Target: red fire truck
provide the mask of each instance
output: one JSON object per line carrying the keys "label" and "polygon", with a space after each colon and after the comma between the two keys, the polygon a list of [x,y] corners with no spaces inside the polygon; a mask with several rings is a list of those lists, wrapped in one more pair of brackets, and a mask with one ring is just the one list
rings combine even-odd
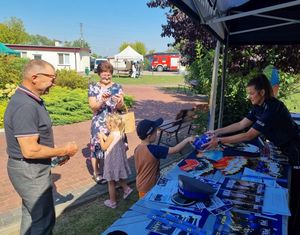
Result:
{"label": "red fire truck", "polygon": [[152,70],[160,72],[165,71],[175,71],[179,70],[180,62],[180,54],[178,53],[155,53],[153,54],[145,56],[148,57],[149,61],[150,61]]}

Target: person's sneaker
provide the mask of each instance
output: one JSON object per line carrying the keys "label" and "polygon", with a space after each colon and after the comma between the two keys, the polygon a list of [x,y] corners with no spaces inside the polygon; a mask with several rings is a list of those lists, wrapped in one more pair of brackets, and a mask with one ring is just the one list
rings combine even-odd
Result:
{"label": "person's sneaker", "polygon": [[125,199],[133,192],[133,188],[132,190],[129,186],[128,188],[125,192],[124,190],[123,199]]}
{"label": "person's sneaker", "polygon": [[105,200],[104,203],[104,205],[113,209],[115,209],[117,204],[117,203],[112,201],[108,199],[109,200]]}

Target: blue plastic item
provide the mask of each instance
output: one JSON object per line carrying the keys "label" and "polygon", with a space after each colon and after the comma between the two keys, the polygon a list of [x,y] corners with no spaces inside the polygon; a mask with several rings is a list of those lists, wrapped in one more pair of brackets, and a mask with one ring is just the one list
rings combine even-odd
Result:
{"label": "blue plastic item", "polygon": [[210,140],[209,136],[205,134],[202,135],[197,137],[196,137],[193,143],[194,147],[198,150],[204,150],[204,147],[203,149],[202,145],[209,142]]}

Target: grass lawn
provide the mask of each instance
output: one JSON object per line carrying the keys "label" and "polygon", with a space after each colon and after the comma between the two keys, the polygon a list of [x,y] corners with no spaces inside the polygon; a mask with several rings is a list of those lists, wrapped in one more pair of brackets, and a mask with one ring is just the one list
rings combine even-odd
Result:
{"label": "grass lawn", "polygon": [[[122,76],[118,77],[114,76],[113,81],[122,85],[172,85],[176,86],[180,83],[184,83],[184,77],[180,75],[175,75],[173,76],[169,75],[165,76],[161,76],[143,75],[143,76],[137,79],[129,78],[131,77]],[[99,81],[99,77],[96,75],[91,75],[91,80],[95,81]]]}
{"label": "grass lawn", "polygon": [[[138,200],[137,192],[134,190],[127,200],[120,200],[116,209],[111,209],[104,206],[103,203],[108,197],[108,194],[103,195],[95,200],[91,202],[85,204],[79,207],[63,213],[57,219],[53,235],[76,235],[83,234],[94,235],[98,235],[103,232],[126,211]],[[118,198],[122,198],[122,193],[120,189],[118,191]],[[132,184],[131,187],[135,187]]]}
{"label": "grass lawn", "polygon": [[286,105],[288,108],[290,112],[296,112],[300,113],[300,93],[297,93],[293,95],[282,101],[286,104]]}

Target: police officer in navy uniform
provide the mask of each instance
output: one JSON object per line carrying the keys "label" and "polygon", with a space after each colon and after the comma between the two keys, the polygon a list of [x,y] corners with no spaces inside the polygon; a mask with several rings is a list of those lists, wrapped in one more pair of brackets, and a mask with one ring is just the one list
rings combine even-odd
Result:
{"label": "police officer in navy uniform", "polygon": [[[276,146],[280,148],[283,153],[288,157],[290,165],[292,166],[292,176],[290,200],[290,205],[292,216],[290,219],[289,227],[290,231],[300,231],[300,159],[300,132],[299,128],[292,118],[284,103],[274,97],[272,88],[269,81],[265,75],[261,74],[248,82],[246,89],[248,97],[253,105],[252,109],[245,118],[238,122],[222,128],[217,129],[213,131],[209,131],[208,134],[212,135],[211,141],[203,146],[207,149],[215,148],[219,144],[239,143],[252,140],[262,134]],[[239,131],[241,131],[250,127],[248,131],[224,137],[220,137],[220,135],[233,133]]]}
{"label": "police officer in navy uniform", "polygon": [[23,79],[22,83],[11,98],[6,110],[4,118],[4,122],[7,147],[7,152],[9,157],[7,167],[8,175],[15,189],[22,199],[22,217],[20,235],[47,235],[51,234],[55,223],[55,213],[53,200],[50,165],[52,157],[72,156],[77,152],[78,148],[76,144],[71,142],[62,147],[55,148],[53,136],[52,125],[49,115],[40,96],[48,93],[49,90],[55,83],[56,76],[54,67],[46,61],[40,60],[31,60],[25,66],[23,73]]}

